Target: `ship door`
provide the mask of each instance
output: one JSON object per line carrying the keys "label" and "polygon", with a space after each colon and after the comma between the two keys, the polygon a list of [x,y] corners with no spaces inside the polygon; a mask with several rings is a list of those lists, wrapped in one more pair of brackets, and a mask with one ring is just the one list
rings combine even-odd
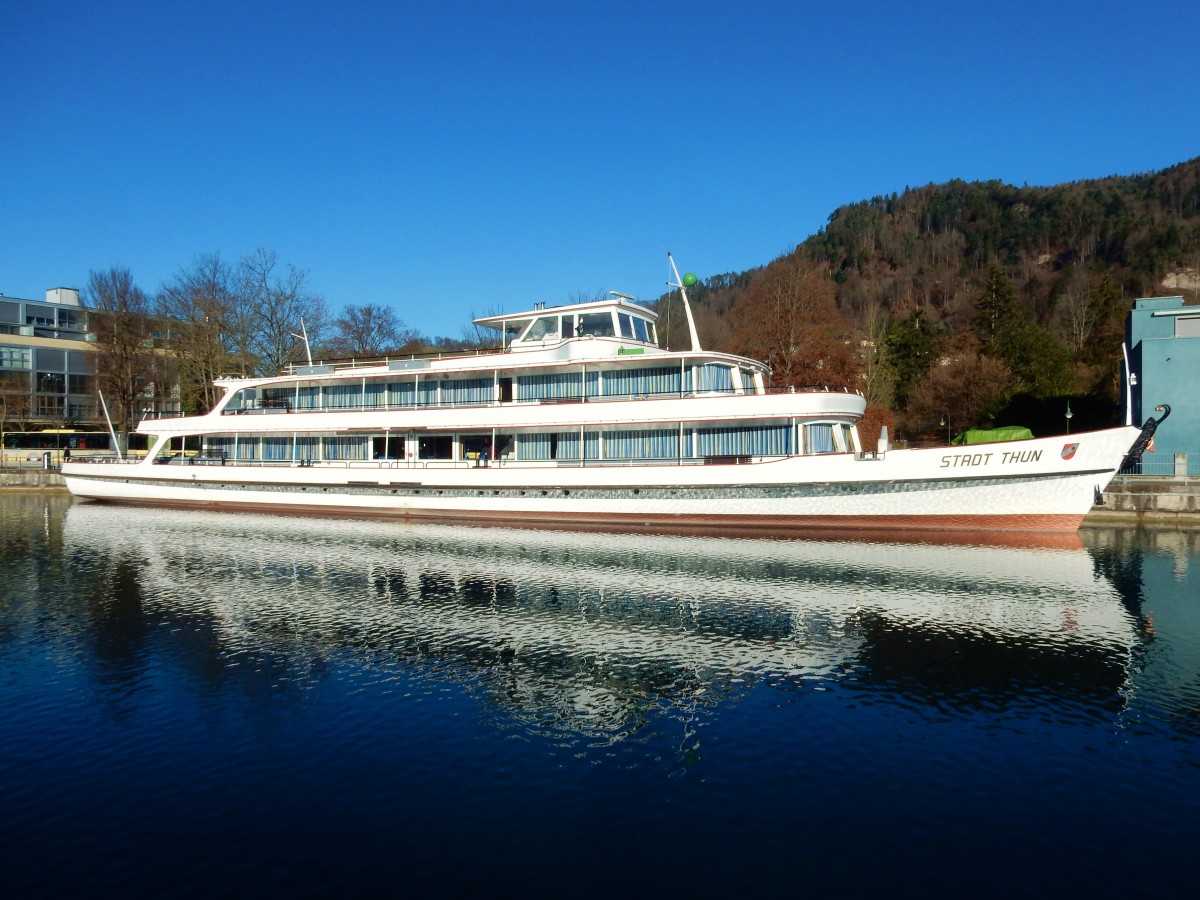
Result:
{"label": "ship door", "polygon": [[505,403],[512,402],[513,396],[513,382],[512,378],[498,378],[499,396],[500,403]]}

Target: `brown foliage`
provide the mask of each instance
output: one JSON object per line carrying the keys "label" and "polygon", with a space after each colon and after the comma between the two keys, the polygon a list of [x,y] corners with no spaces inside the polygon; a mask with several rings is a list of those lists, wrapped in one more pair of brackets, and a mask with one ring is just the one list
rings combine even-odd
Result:
{"label": "brown foliage", "polygon": [[738,323],[731,340],[732,352],[767,362],[772,367],[772,386],[846,385],[857,386],[861,373],[861,362],[856,359],[849,341],[850,323],[837,308],[834,287],[821,269],[803,254],[798,253],[777,261],[759,274],[738,304]]}
{"label": "brown foliage", "polygon": [[878,441],[882,427],[887,426],[889,430],[889,438],[894,440],[895,417],[891,410],[881,405],[871,404],[867,408],[863,417],[858,424],[858,433],[864,450],[873,451],[878,450]]}
{"label": "brown foliage", "polygon": [[952,431],[959,432],[973,426],[985,423],[988,417],[996,411],[1010,395],[1016,384],[1015,376],[1001,360],[969,351],[950,360],[944,365],[935,365],[910,394],[904,423],[911,433],[933,432],[944,419]]}

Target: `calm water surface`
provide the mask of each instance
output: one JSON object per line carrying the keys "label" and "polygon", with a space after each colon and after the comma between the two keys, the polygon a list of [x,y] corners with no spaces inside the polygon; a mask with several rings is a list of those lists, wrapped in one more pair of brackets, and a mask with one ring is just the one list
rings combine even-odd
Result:
{"label": "calm water surface", "polygon": [[1193,896],[1200,868],[1200,534],[1085,530],[1080,548],[1041,549],[579,534],[72,505],[64,496],[0,493],[0,862],[5,894],[167,896],[365,893],[371,891],[540,896],[931,896]]}

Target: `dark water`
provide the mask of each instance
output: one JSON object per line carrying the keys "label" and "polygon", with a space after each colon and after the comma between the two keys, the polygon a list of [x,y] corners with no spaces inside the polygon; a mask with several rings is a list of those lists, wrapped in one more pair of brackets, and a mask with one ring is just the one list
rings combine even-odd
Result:
{"label": "dark water", "polygon": [[0,889],[7,895],[221,896],[405,893],[505,896],[1193,896],[1200,863],[1200,534],[1085,531],[1083,548],[1063,550],[566,534],[111,508],[53,496],[0,494]]}

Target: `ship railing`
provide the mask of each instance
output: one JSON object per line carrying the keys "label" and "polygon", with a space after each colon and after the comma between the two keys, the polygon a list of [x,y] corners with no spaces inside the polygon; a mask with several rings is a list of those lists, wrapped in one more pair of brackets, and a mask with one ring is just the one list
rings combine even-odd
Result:
{"label": "ship railing", "polygon": [[1200,477],[1200,452],[1179,453],[1146,451],[1137,462],[1120,470],[1117,475],[1138,478],[1191,478]]}
{"label": "ship railing", "polygon": [[[496,459],[489,460],[475,459],[451,460],[415,459],[337,460],[298,459],[243,459],[218,455],[209,456],[172,454],[156,458],[155,464],[177,466],[231,466],[265,468],[309,468],[366,470],[458,469],[501,468],[515,464],[523,468],[583,468],[602,467],[742,465],[788,458],[785,454],[758,455],[742,454],[720,454],[695,457],[639,457],[596,459],[530,459],[526,460]],[[136,460],[84,460],[79,461],[122,463]]]}
{"label": "ship railing", "polygon": [[290,375],[303,374],[315,369],[330,367],[334,370],[350,370],[364,368],[377,368],[384,365],[421,360],[425,361],[472,358],[499,354],[503,352],[500,348],[465,348],[461,350],[447,350],[382,356],[348,357],[314,360],[312,364],[289,364],[283,367],[281,374]]}
{"label": "ship railing", "polygon": [[139,463],[143,460],[141,456],[123,458],[111,455],[104,456],[98,455],[81,455],[76,454],[64,462],[104,465],[134,465]]}
{"label": "ship railing", "polygon": [[[528,397],[511,400],[444,400],[440,402],[371,403],[361,402],[344,405],[321,404],[309,406],[299,405],[287,398],[269,398],[223,409],[223,415],[262,415],[296,413],[334,413],[400,411],[417,409],[472,408],[504,406],[623,402],[642,400],[677,399],[699,397],[738,397],[753,396],[757,393],[751,389],[712,389],[626,392],[585,396],[577,395],[546,397]],[[801,387],[771,388],[764,392],[769,395],[792,394],[842,394],[862,396],[862,392],[855,388],[818,385]]]}

